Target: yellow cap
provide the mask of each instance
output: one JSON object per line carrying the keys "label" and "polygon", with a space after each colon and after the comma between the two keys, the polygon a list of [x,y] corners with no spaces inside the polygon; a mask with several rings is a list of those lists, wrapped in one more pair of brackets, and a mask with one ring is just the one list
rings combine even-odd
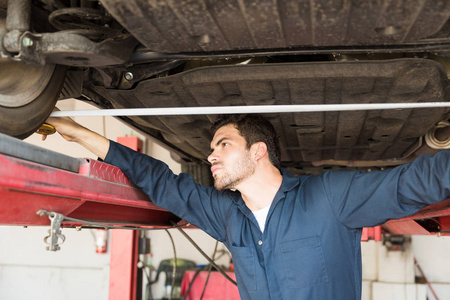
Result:
{"label": "yellow cap", "polygon": [[44,135],[50,135],[55,133],[56,131],[55,127],[49,124],[45,123],[43,124],[42,124],[40,128],[36,131],[36,133]]}

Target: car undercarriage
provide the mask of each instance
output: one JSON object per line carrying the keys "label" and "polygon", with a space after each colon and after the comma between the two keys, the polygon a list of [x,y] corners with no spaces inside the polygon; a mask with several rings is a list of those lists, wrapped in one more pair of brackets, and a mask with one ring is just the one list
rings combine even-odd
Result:
{"label": "car undercarriage", "polygon": [[[450,1],[379,1],[209,0],[176,1],[172,0],[99,1],[29,0],[10,1],[0,0],[0,35],[1,41],[0,76],[0,131],[21,138],[30,135],[44,122],[59,99],[76,98],[106,109],[273,105],[303,105],[449,102],[448,74],[450,53]],[[289,112],[265,114],[278,131],[282,149],[282,166],[295,174],[316,174],[328,169],[356,169],[367,170],[387,168],[413,160],[418,155],[448,148],[450,141],[448,130],[449,107],[345,111]],[[169,146],[177,153],[187,172],[210,175],[205,169],[211,135],[209,128],[217,116],[208,114],[173,116],[121,116],[125,122]]]}

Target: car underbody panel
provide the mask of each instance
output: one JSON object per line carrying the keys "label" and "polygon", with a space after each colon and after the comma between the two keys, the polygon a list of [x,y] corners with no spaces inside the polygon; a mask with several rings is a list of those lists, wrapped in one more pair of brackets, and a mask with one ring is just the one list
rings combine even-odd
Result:
{"label": "car underbody panel", "polygon": [[[146,107],[177,107],[297,104],[330,104],[420,102],[440,102],[448,100],[446,75],[441,65],[431,60],[419,59],[399,59],[387,61],[286,63],[203,67],[165,77],[141,81],[135,88],[126,90],[105,89],[101,87],[92,87],[97,93],[105,95],[115,108]],[[271,114],[267,114],[280,135],[282,147],[282,161],[284,166],[293,168],[302,173],[307,166],[324,164],[326,160],[345,161],[344,166],[353,161],[370,161],[369,166],[379,160],[387,160],[386,165],[394,165],[411,151],[420,146],[421,138],[437,122],[444,118],[449,109],[443,108],[418,109]],[[131,118],[138,127],[148,132],[157,132],[176,148],[189,155],[204,160],[209,153],[211,136],[208,130],[216,116],[143,116]]]}
{"label": "car underbody panel", "polygon": [[401,44],[418,41],[438,34],[450,15],[450,7],[447,1],[412,0],[406,1],[352,0],[348,1],[308,0],[207,0],[182,1],[168,0],[151,1],[141,0],[132,1],[102,0],[102,4],[126,29],[146,47],[156,52],[172,53],[189,52],[204,52],[259,49],[285,49],[310,46],[319,47],[353,45],[380,45]]}

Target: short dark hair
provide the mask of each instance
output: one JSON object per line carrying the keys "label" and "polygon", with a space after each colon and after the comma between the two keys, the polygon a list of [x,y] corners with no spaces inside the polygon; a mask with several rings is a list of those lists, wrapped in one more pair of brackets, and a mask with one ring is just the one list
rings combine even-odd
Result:
{"label": "short dark hair", "polygon": [[229,114],[225,115],[220,115],[216,121],[212,124],[211,131],[213,136],[219,128],[231,124],[235,126],[239,133],[246,141],[248,150],[254,143],[260,142],[264,142],[267,146],[269,158],[270,161],[275,167],[280,168],[280,149],[278,137],[274,127],[267,119],[259,115],[233,114]]}

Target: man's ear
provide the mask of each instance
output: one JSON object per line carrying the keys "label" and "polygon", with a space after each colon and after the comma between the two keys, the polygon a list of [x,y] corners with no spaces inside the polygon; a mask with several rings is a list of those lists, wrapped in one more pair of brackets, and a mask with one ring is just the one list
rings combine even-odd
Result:
{"label": "man's ear", "polygon": [[254,147],[254,152],[255,160],[259,160],[265,156],[267,155],[267,146],[266,144],[262,142],[257,142],[259,143],[255,143],[252,147]]}

